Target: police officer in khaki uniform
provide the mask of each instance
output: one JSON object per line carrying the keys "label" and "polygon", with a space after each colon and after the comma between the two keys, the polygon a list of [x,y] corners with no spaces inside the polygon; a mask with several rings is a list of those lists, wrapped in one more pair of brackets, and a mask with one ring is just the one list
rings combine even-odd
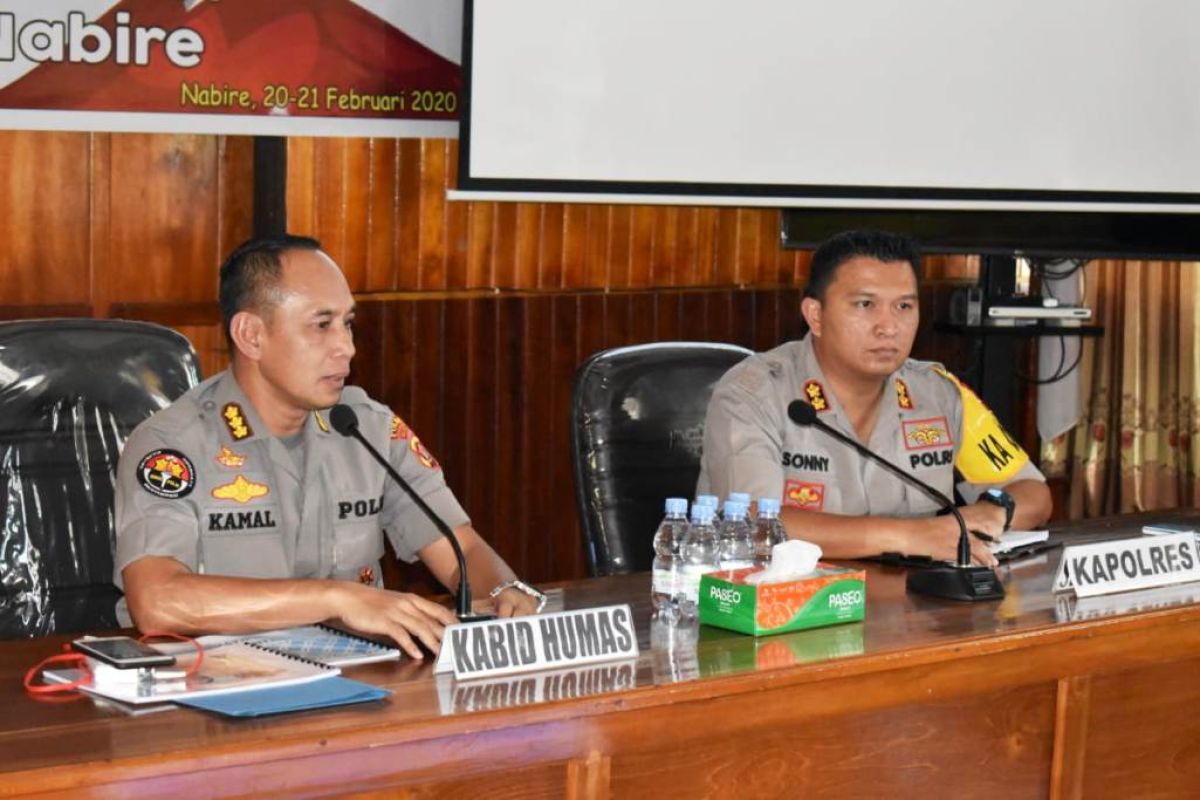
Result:
{"label": "police officer in khaki uniform", "polygon": [[[696,493],[724,495],[738,491],[783,500],[782,518],[790,536],[817,542],[829,557],[856,558],[890,551],[954,559],[959,529],[951,516],[933,516],[939,509],[937,502],[814,427],[800,427],[789,420],[786,407],[796,398],[809,402],[822,420],[951,497],[956,487],[969,504],[960,509],[970,529],[996,538],[1008,527],[1026,529],[1046,522],[1052,505],[1042,475],[974,393],[939,365],[908,358],[917,329],[919,252],[908,238],[877,231],[852,231],[833,237],[814,252],[802,311],[811,331],[802,339],[749,358],[729,371],[716,386],[706,416],[702,469]],[[972,537],[973,556],[980,564],[996,563],[982,538]]]}
{"label": "police officer in khaki uniform", "polygon": [[521,582],[476,532],[445,482],[439,465],[412,430],[397,416],[356,387],[344,387],[354,349],[351,329],[355,304],[340,268],[309,238],[287,236],[245,243],[221,268],[221,304],[233,352],[230,369],[207,380],[138,427],[125,445],[118,469],[115,572],[134,622],[143,630],[236,633],[335,619],[358,630],[391,636],[412,656],[421,657],[414,636],[436,653],[443,626],[456,621],[451,611],[421,597],[382,589],[380,565],[385,531],[398,555],[408,561],[423,560],[444,585],[457,586],[457,564],[451,545],[360,444],[331,430],[325,410],[341,401],[356,411],[362,432],[455,532],[466,555],[472,586],[502,615],[532,613],[541,606],[541,593]]}

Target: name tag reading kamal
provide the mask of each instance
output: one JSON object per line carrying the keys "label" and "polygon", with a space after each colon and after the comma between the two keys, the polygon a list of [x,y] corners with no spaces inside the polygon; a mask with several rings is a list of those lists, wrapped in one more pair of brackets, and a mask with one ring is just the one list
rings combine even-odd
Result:
{"label": "name tag reading kamal", "polygon": [[1200,548],[1192,532],[1152,537],[1145,537],[1065,547],[1053,588],[1055,592],[1074,590],[1077,597],[1088,597],[1137,589],[1200,581]]}
{"label": "name tag reading kamal", "polygon": [[447,626],[434,673],[453,672],[457,680],[502,675],[637,657],[639,653],[630,605],[618,605]]}

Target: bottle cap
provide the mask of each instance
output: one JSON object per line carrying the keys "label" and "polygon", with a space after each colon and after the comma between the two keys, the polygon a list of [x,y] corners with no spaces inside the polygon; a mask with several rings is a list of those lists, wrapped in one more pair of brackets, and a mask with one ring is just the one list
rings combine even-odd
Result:
{"label": "bottle cap", "polygon": [[774,514],[778,514],[780,510],[780,500],[776,498],[760,498],[758,502],[758,510],[760,514],[765,513]]}
{"label": "bottle cap", "polygon": [[692,507],[691,520],[693,524],[711,524],[715,515],[715,508],[705,505],[694,503]]}
{"label": "bottle cap", "polygon": [[737,520],[742,519],[746,516],[748,509],[748,505],[731,498],[724,503],[724,517],[728,520]]}
{"label": "bottle cap", "polygon": [[688,502],[686,498],[668,498],[665,502],[665,510],[667,514],[674,516],[686,516],[688,509]]}
{"label": "bottle cap", "polygon": [[698,495],[695,499],[693,506],[707,506],[715,509],[718,507],[719,499],[714,495],[709,495]]}
{"label": "bottle cap", "polygon": [[742,492],[733,492],[728,495],[728,500],[741,503],[749,507],[751,500],[751,494]]}

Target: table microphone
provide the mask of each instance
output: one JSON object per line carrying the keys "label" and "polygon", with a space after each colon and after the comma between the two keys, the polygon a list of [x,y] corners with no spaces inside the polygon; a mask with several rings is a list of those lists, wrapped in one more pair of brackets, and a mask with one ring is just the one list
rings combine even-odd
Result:
{"label": "table microphone", "polygon": [[341,435],[353,438],[360,442],[383,467],[388,474],[408,495],[452,546],[459,568],[459,584],[456,599],[456,615],[461,622],[473,622],[495,619],[494,615],[474,613],[472,609],[472,598],[465,557],[458,541],[449,527],[424,501],[411,486],[392,466],[386,458],[362,436],[356,412],[344,403],[330,408],[329,423]]}
{"label": "table microphone", "polygon": [[1000,599],[1005,595],[1004,589],[994,571],[988,567],[972,565],[968,528],[956,505],[941,492],[820,420],[814,408],[803,400],[794,400],[788,405],[787,413],[792,422],[798,425],[816,427],[854,450],[863,457],[876,462],[906,482],[918,488],[937,501],[954,516],[960,528],[957,564],[932,567],[909,571],[906,580],[906,589],[912,592],[950,599],[969,601]]}

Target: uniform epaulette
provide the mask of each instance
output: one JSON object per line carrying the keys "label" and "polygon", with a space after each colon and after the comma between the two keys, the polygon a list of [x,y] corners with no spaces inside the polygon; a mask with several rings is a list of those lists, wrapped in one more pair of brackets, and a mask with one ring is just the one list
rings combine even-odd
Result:
{"label": "uniform epaulette", "polygon": [[783,366],[776,361],[756,356],[752,356],[741,363],[737,368],[732,383],[751,393],[756,393],[762,389],[768,379],[779,374]]}

